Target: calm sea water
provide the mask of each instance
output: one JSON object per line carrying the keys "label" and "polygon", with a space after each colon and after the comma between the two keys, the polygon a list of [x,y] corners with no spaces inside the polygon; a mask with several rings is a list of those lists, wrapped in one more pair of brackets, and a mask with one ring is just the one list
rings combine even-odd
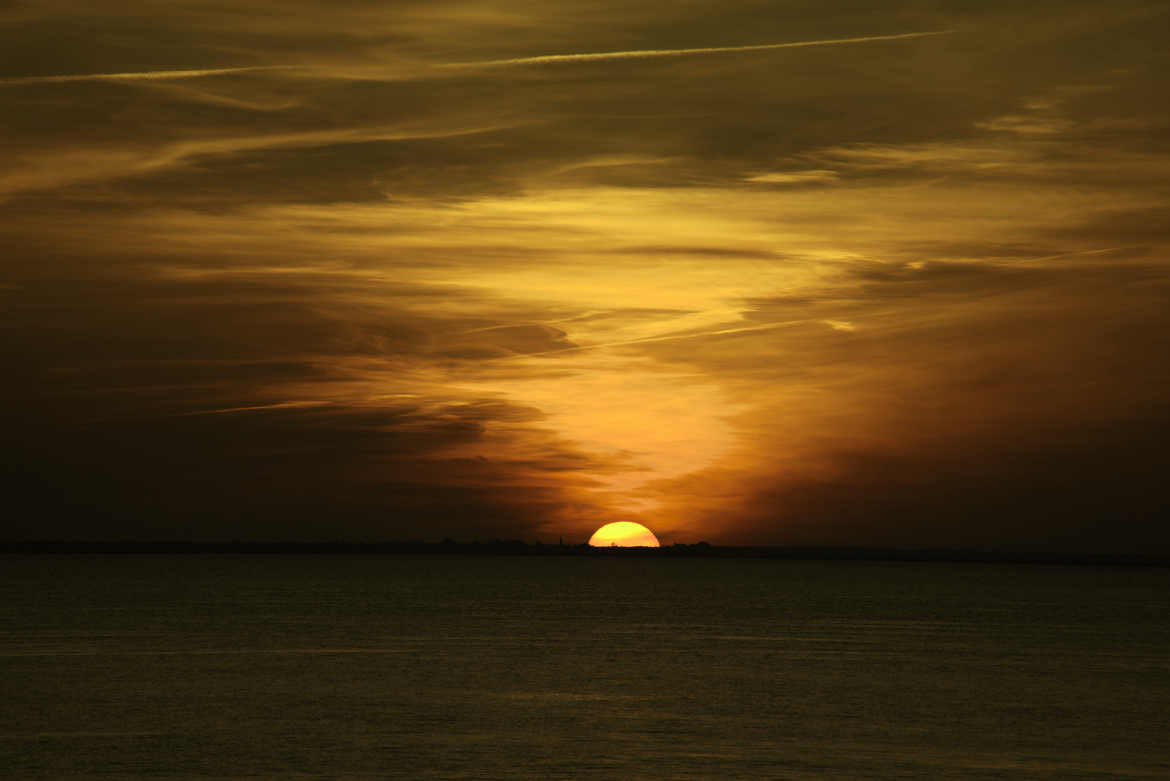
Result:
{"label": "calm sea water", "polygon": [[31,556],[0,558],[0,773],[11,778],[791,779],[1095,779],[1170,778],[1170,571],[1165,569],[590,558]]}

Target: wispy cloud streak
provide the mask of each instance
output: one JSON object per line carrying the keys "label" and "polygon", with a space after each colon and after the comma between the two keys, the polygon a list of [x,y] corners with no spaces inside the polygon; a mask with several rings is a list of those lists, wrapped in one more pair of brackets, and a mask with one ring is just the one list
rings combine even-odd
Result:
{"label": "wispy cloud streak", "polygon": [[114,150],[81,149],[53,153],[28,161],[23,168],[0,177],[0,197],[15,192],[56,187],[77,183],[144,174],[181,165],[200,157],[215,158],[257,150],[354,144],[375,141],[385,142],[448,138],[492,132],[518,126],[518,124],[468,128],[403,130],[395,128],[357,128],[232,137],[180,142],[146,150],[130,148]]}
{"label": "wispy cloud streak", "polygon": [[285,70],[297,68],[299,66],[274,65],[272,66],[252,66],[211,69],[170,70],[116,73],[82,74],[18,77],[0,79],[0,85],[20,85],[86,82],[95,81],[140,81],[188,79],[247,72],[273,70]]}
{"label": "wispy cloud streak", "polygon": [[908,39],[949,34],[956,30],[941,30],[888,35],[739,46],[709,47],[678,49],[658,49],[572,54],[560,54],[470,62],[448,63],[439,67],[454,68],[481,68],[613,60],[654,58],[732,52],[758,51],[884,41]]}

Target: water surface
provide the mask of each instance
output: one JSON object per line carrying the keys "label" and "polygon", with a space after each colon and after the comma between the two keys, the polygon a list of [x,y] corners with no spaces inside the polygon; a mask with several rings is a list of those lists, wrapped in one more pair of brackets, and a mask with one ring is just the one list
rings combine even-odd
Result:
{"label": "water surface", "polygon": [[1,772],[12,778],[286,778],[585,779],[1164,778],[1170,776],[1165,720],[1170,709],[1170,570],[1149,568],[586,557],[78,556],[9,556],[0,560]]}

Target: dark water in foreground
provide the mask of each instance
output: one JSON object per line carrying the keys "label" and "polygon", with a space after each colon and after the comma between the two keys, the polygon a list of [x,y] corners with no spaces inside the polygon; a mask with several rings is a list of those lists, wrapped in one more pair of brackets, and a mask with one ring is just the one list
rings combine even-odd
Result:
{"label": "dark water in foreground", "polygon": [[1170,778],[1170,569],[589,558],[11,556],[0,559],[0,773],[12,778],[106,778],[777,779],[1089,779]]}

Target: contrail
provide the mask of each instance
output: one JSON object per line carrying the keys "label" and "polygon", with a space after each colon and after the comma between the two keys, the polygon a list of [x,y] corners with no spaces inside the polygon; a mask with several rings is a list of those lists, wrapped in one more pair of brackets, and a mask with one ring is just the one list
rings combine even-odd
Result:
{"label": "contrail", "polygon": [[663,342],[742,333],[766,331],[808,323],[808,319],[773,322],[751,326],[734,327],[707,331],[646,337],[614,342],[582,345],[543,351],[503,356],[490,360],[515,360],[552,355],[650,343]]}
{"label": "contrail", "polygon": [[295,68],[299,66],[275,65],[277,66],[252,66],[211,69],[173,70],[115,73],[59,75],[4,78],[0,80],[0,85],[42,84],[100,81],[177,80],[244,72]]}
{"label": "contrail", "polygon": [[[642,59],[731,52],[758,51],[909,39],[949,34],[957,30],[944,30],[861,37],[739,46],[709,47],[678,49],[659,49],[551,55],[468,62],[444,63],[433,67],[455,69],[467,69],[631,59]],[[189,79],[228,74],[270,70],[303,70],[305,66],[291,65],[270,65],[207,69],[169,70],[111,73],[77,74],[0,78],[0,86],[108,81],[137,81]]]}
{"label": "contrail", "polygon": [[290,401],[271,404],[205,410],[182,413],[178,413],[177,417],[222,414],[251,411],[264,410],[298,409],[332,405],[330,401]]}
{"label": "contrail", "polygon": [[659,49],[590,53],[545,55],[539,56],[470,62],[450,63],[438,66],[448,68],[479,68],[502,67],[537,64],[571,63],[608,60],[652,58],[730,52],[757,51],[780,49],[908,39],[956,33],[955,29],[933,31],[874,36],[754,45],[676,49]]}

